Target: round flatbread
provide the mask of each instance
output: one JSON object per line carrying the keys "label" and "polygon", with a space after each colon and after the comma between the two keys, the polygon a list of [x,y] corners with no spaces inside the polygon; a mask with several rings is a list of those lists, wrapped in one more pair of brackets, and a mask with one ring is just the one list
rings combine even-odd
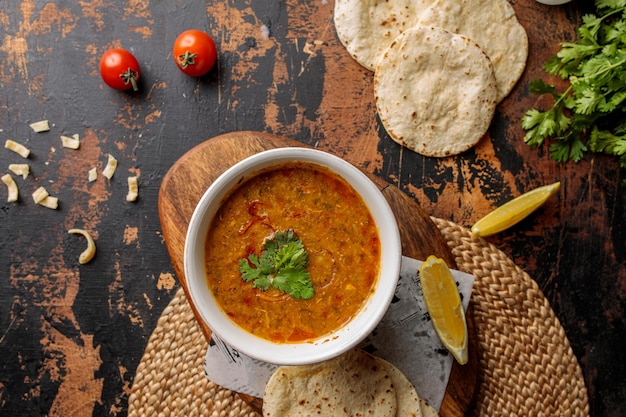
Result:
{"label": "round flatbread", "polygon": [[417,25],[440,27],[454,33],[460,34],[475,41],[485,52],[493,63],[498,90],[497,102],[508,95],[521,76],[525,68],[528,54],[528,38],[525,30],[518,20],[514,10],[507,0],[399,0],[389,1],[367,0],[336,0],[334,12],[335,27],[340,40],[354,59],[367,69],[374,70],[382,54],[399,34]]}
{"label": "round flatbread", "polygon": [[389,362],[381,358],[377,358],[380,363],[384,366],[391,378],[394,387],[396,391],[397,409],[396,417],[422,417],[420,399],[413,385],[402,371]]}
{"label": "round flatbread", "polygon": [[449,32],[437,27],[416,26],[400,34],[384,53],[376,68],[374,80],[374,89],[377,109],[381,122],[392,139],[408,148],[426,156],[443,157],[461,153],[475,145],[487,131],[495,112],[497,91],[493,69],[489,59],[478,45],[466,37]]}
{"label": "round flatbread", "polygon": [[338,357],[318,364],[299,366],[287,366],[279,367],[270,378],[266,386],[263,399],[263,415],[266,417],[323,415],[341,417],[356,416],[367,417],[395,417],[397,409],[396,391],[385,367],[374,357],[359,349],[353,349]]}

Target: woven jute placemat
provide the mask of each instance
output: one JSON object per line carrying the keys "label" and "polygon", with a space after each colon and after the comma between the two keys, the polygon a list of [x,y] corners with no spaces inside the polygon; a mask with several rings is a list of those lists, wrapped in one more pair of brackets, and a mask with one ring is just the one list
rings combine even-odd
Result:
{"label": "woven jute placemat", "polygon": [[[573,417],[589,415],[588,397],[581,370],[561,325],[536,282],[501,251],[483,239],[473,237],[467,229],[449,221],[433,218],[455,256],[458,268],[476,276],[472,296],[479,349],[479,385],[474,416],[550,416]],[[163,312],[151,337],[136,372],[128,404],[128,417],[161,416],[211,416],[254,417],[259,416],[238,395],[211,382],[204,376],[203,361],[208,346],[181,288]]]}

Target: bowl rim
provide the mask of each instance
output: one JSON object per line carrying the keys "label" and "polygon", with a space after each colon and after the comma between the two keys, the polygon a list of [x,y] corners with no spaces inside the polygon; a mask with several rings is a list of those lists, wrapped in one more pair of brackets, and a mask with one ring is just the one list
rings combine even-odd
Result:
{"label": "bowl rim", "polygon": [[[399,276],[402,253],[399,230],[395,216],[381,191],[363,171],[339,157],[318,149],[301,147],[285,147],[262,151],[237,162],[221,174],[207,189],[194,209],[187,231],[184,248],[184,273],[190,300],[203,322],[225,343],[237,351],[257,360],[278,365],[301,365],[320,362],[335,357],[357,345],[371,333],[383,317],[394,295]],[[342,177],[361,195],[377,223],[381,245],[381,265],[376,290],[353,319],[337,330],[316,340],[299,343],[275,343],[249,333],[227,318],[215,302],[206,282],[204,259],[204,244],[211,220],[224,199],[234,187],[266,168],[294,161],[307,162],[328,168]]]}

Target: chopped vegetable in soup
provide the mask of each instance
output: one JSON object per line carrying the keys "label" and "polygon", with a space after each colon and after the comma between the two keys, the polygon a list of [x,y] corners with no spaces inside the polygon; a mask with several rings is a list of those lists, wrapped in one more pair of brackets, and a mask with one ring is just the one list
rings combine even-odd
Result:
{"label": "chopped vegetable in soup", "polygon": [[[379,273],[381,249],[377,227],[365,203],[352,187],[341,178],[319,165],[301,164],[286,164],[254,176],[236,188],[224,201],[209,229],[205,249],[205,259],[208,284],[222,310],[240,327],[262,338],[285,343],[316,339],[346,324],[358,312],[370,295]],[[307,271],[315,293],[308,299],[295,297],[270,286],[264,289],[254,287],[254,283],[245,281],[240,270],[240,262],[250,260],[252,255],[261,257],[266,241],[288,230],[301,241],[308,256]],[[249,264],[247,270],[256,266]]]}

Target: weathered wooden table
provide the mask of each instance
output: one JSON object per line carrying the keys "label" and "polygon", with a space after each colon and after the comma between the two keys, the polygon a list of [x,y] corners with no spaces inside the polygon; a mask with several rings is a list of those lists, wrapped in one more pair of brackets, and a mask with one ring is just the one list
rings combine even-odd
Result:
{"label": "weathered wooden table", "polygon": [[[528,82],[544,75],[541,64],[557,50],[559,42],[576,38],[574,29],[590,6],[580,1],[552,8],[529,0],[513,0],[513,5],[530,39],[528,67],[511,95],[500,104],[488,134],[477,147],[455,158],[428,159],[400,147],[387,137],[375,114],[371,73],[356,65],[338,42],[332,20],[333,1],[208,1],[204,2],[160,1],[87,2],[18,0],[2,2],[0,10],[0,140],[12,139],[29,147],[31,175],[25,179],[14,176],[20,189],[20,201],[8,204],[5,190],[0,191],[0,415],[75,415],[124,416],[135,369],[155,323],[179,285],[164,244],[157,211],[157,196],[163,175],[181,155],[204,140],[228,131],[253,130],[285,136],[340,156],[391,183],[418,201],[428,214],[467,226],[506,200],[539,185],[561,180],[562,190],[541,209],[511,230],[489,239],[536,279],[563,325],[581,365],[589,391],[592,417],[626,415],[626,368],[621,358],[626,348],[626,191],[619,185],[625,176],[614,159],[598,157],[563,165],[552,162],[545,147],[534,151],[522,142],[521,116],[539,99],[528,93]],[[202,28],[213,35],[219,48],[219,66],[206,77],[196,79],[185,76],[174,65],[170,49],[178,33],[189,28]],[[137,56],[143,71],[138,93],[120,93],[105,87],[98,73],[99,55],[112,46],[126,47]],[[73,227],[86,228],[97,238],[97,256],[85,266],[77,262],[85,241],[66,232]],[[92,167],[103,168],[109,153],[119,159],[118,171],[110,181],[101,176],[90,184],[86,175]],[[29,195],[40,185],[59,198],[59,209],[52,210],[36,205]],[[126,202],[126,176],[139,175],[140,197],[135,203]],[[80,150],[62,148],[60,135],[80,134]],[[3,175],[10,164],[23,162],[20,157],[4,149],[0,154]],[[49,133],[33,133],[28,124],[45,118],[52,124]]]}

